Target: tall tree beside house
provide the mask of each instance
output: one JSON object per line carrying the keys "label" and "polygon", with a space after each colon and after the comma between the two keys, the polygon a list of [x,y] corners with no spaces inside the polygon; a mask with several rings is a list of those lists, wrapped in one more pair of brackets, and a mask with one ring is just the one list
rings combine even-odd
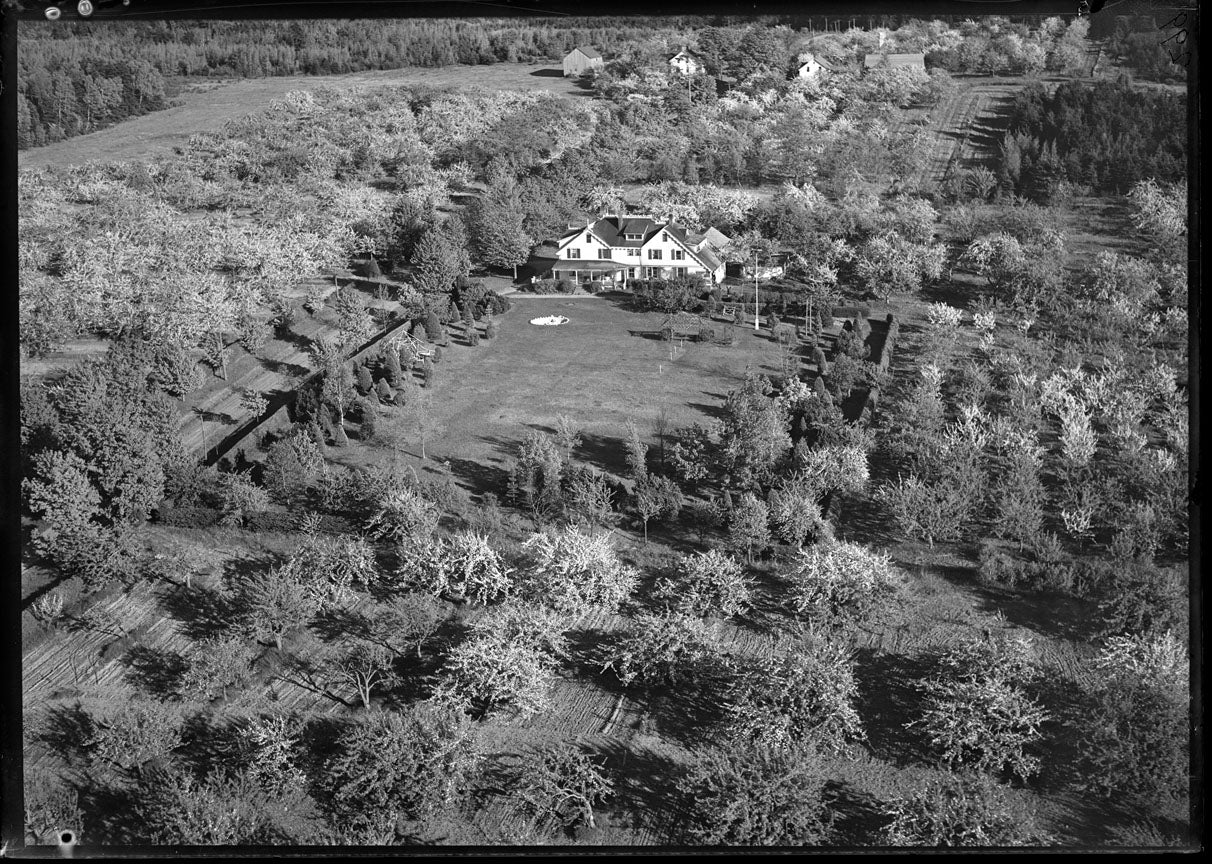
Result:
{"label": "tall tree beside house", "polygon": [[515,279],[517,266],[525,262],[534,241],[524,230],[522,205],[516,182],[506,174],[496,172],[489,180],[488,189],[472,207],[469,227],[474,248],[482,263],[492,267],[514,268]]}

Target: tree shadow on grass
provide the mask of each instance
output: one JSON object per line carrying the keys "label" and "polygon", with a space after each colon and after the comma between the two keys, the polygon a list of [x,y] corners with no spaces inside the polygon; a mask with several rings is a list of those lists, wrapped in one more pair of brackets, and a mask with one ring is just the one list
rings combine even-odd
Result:
{"label": "tree shadow on grass", "polygon": [[484,462],[455,458],[451,458],[447,460],[455,477],[464,482],[469,490],[476,494],[491,492],[503,499],[508,487],[509,474],[505,469]]}
{"label": "tree shadow on grass", "polygon": [[978,601],[982,612],[993,614],[1001,613],[1012,626],[1030,629],[1045,636],[1085,642],[1095,639],[1100,635],[1101,624],[1097,603],[1057,591],[1047,590],[1036,591],[1009,589],[978,582],[975,568],[935,565],[931,568],[949,583],[963,590]]}
{"label": "tree shadow on grass", "polygon": [[898,766],[919,762],[926,749],[921,733],[904,725],[920,718],[924,711],[923,695],[915,683],[935,669],[934,657],[922,655],[909,656],[890,653],[877,653],[874,649],[862,648],[855,654],[854,671],[858,691],[857,710],[863,719],[872,755]]}
{"label": "tree shadow on grass", "polygon": [[621,437],[609,436],[582,432],[580,444],[573,451],[574,457],[603,471],[621,475],[627,471],[624,443]]}
{"label": "tree shadow on grass", "polygon": [[604,765],[604,773],[614,781],[614,793],[603,808],[634,829],[649,829],[669,842],[677,841],[678,826],[684,821],[684,799],[677,786],[686,768],[673,759],[632,743],[607,740],[587,745],[595,760]]}
{"label": "tree shadow on grass", "polygon": [[227,631],[233,623],[243,616],[246,610],[237,599],[213,589],[195,585],[192,589],[181,586],[165,587],[158,592],[158,602],[180,625],[180,629],[192,640],[204,639]]}
{"label": "tree shadow on grass", "polygon": [[233,770],[239,766],[243,748],[241,740],[239,722],[219,714],[204,712],[194,714],[186,718],[182,731],[182,744],[176,752],[180,760],[189,765],[192,770],[200,774],[206,773],[220,765]]}
{"label": "tree shadow on grass", "polygon": [[182,677],[188,667],[187,661],[177,652],[140,645],[135,645],[122,657],[121,662],[127,666],[126,678],[132,684],[158,698],[165,698],[176,694]]}
{"label": "tree shadow on grass", "polygon": [[889,822],[889,817],[882,812],[881,803],[874,795],[851,788],[848,784],[831,781],[825,786],[825,794],[829,802],[829,810],[834,815],[833,830],[829,845],[849,847],[867,847],[884,845],[883,831]]}
{"label": "tree shadow on grass", "polygon": [[95,727],[91,717],[78,701],[71,705],[63,705],[51,706],[42,717],[36,729],[36,738],[69,762],[82,757],[86,754],[86,744],[94,735]]}
{"label": "tree shadow on grass", "polygon": [[717,737],[722,728],[726,713],[724,695],[733,676],[729,671],[715,664],[711,664],[675,685],[650,688],[647,694],[651,714],[658,732],[663,738],[691,749],[701,747],[704,743]]}
{"label": "tree shadow on grass", "polygon": [[264,368],[277,374],[283,375],[292,378],[300,378],[310,374],[313,370],[299,364],[267,358],[258,358],[259,362]]}
{"label": "tree shadow on grass", "polygon": [[726,417],[728,412],[722,404],[717,404],[690,402],[686,406],[697,410],[712,419],[722,420]]}

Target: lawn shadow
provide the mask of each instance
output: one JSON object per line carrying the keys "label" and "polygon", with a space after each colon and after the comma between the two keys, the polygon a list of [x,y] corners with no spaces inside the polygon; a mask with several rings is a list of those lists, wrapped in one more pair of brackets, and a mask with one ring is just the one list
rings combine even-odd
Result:
{"label": "lawn shadow", "polygon": [[876,757],[898,766],[917,763],[928,749],[919,732],[905,728],[905,724],[917,720],[923,714],[923,695],[915,683],[935,669],[934,657],[919,654],[914,656],[890,653],[879,653],[873,648],[860,648],[855,654],[854,669],[858,692],[857,709],[864,722],[871,751]]}
{"label": "lawn shadow", "polygon": [[82,707],[81,703],[77,702],[71,705],[60,705],[50,706],[42,717],[37,727],[37,739],[70,762],[75,757],[85,756],[87,742],[91,740],[95,732],[95,726],[90,714]]}
{"label": "lawn shadow", "polygon": [[508,487],[509,473],[505,468],[467,459],[448,458],[452,473],[465,484],[468,491],[477,494],[491,492],[497,495],[499,499],[503,499]]}
{"label": "lawn shadow", "polygon": [[726,408],[721,404],[711,404],[707,403],[687,402],[687,406],[697,410],[712,419],[721,420],[727,417],[728,413]]}
{"label": "lawn shadow", "polygon": [[182,729],[182,744],[175,753],[196,772],[203,773],[210,771],[217,765],[232,768],[239,764],[242,747],[239,722],[220,714],[213,714],[209,712],[200,712],[187,717]]}
{"label": "lawn shadow", "polygon": [[312,370],[307,367],[294,363],[266,358],[258,358],[259,362],[264,368],[277,374],[292,378],[299,378],[311,374]]}
{"label": "lawn shadow", "polygon": [[169,650],[154,648],[144,645],[135,645],[129,649],[121,659],[122,663],[127,666],[126,678],[132,684],[158,698],[165,698],[176,694],[182,677],[188,667],[188,663],[179,653]]}
{"label": "lawn shadow", "polygon": [[541,77],[560,78],[564,77],[563,69],[546,68],[532,71],[529,74],[534,77]]}
{"label": "lawn shadow", "polygon": [[627,467],[624,444],[621,437],[611,436],[582,432],[580,444],[576,447],[573,454],[578,460],[592,465],[600,470],[621,476],[626,473]]}
{"label": "lawn shadow", "polygon": [[833,829],[829,845],[847,847],[868,847],[885,845],[883,831],[890,821],[881,806],[882,802],[870,793],[858,790],[845,783],[830,780],[825,786],[825,794],[829,802],[829,810],[834,815]]}
{"label": "lawn shadow", "polygon": [[1058,591],[1046,590],[1031,592],[984,584],[978,581],[975,568],[939,565],[935,564],[931,568],[949,583],[965,591],[979,603],[979,611],[991,614],[1001,614],[1013,626],[1029,629],[1045,636],[1083,642],[1094,640],[1100,635],[1101,623],[1096,602],[1072,596]]}
{"label": "lawn shadow", "polygon": [[179,625],[179,629],[192,640],[203,639],[223,633],[246,613],[245,605],[236,598],[213,589],[195,585],[192,589],[181,586],[165,587],[156,592],[158,602]]}
{"label": "lawn shadow", "polygon": [[675,760],[641,745],[607,739],[583,745],[605,769],[604,773],[614,781],[614,793],[604,808],[618,821],[635,829],[646,829],[672,843],[678,826],[684,819],[683,797],[676,786],[686,768]]}

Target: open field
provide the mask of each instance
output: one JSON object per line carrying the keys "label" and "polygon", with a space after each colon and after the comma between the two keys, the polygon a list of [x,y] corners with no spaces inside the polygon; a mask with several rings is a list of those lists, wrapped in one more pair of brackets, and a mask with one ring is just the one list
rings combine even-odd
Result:
{"label": "open field", "polygon": [[168,155],[192,135],[219,129],[225,122],[261,110],[289,92],[330,86],[345,89],[414,85],[453,89],[549,91],[562,96],[588,98],[591,92],[564,78],[556,63],[539,64],[501,64],[402,69],[334,75],[277,77],[220,81],[204,79],[182,93],[177,106],[124,121],[112,127],[19,153],[19,168],[36,168],[54,164],[71,165],[93,160],[114,161]]}

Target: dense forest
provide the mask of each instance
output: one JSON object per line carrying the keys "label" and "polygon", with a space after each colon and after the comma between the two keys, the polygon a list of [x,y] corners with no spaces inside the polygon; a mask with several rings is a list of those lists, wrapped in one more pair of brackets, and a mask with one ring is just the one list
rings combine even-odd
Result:
{"label": "dense forest", "polygon": [[1175,93],[1134,88],[1125,82],[1062,83],[1050,97],[1043,86],[1028,87],[1017,96],[1012,107],[1009,128],[1001,149],[1003,182],[1018,192],[1040,200],[1055,194],[1060,183],[1083,185],[1099,191],[1124,193],[1135,183],[1148,177],[1167,183],[1183,178],[1186,168],[1185,96]]}

